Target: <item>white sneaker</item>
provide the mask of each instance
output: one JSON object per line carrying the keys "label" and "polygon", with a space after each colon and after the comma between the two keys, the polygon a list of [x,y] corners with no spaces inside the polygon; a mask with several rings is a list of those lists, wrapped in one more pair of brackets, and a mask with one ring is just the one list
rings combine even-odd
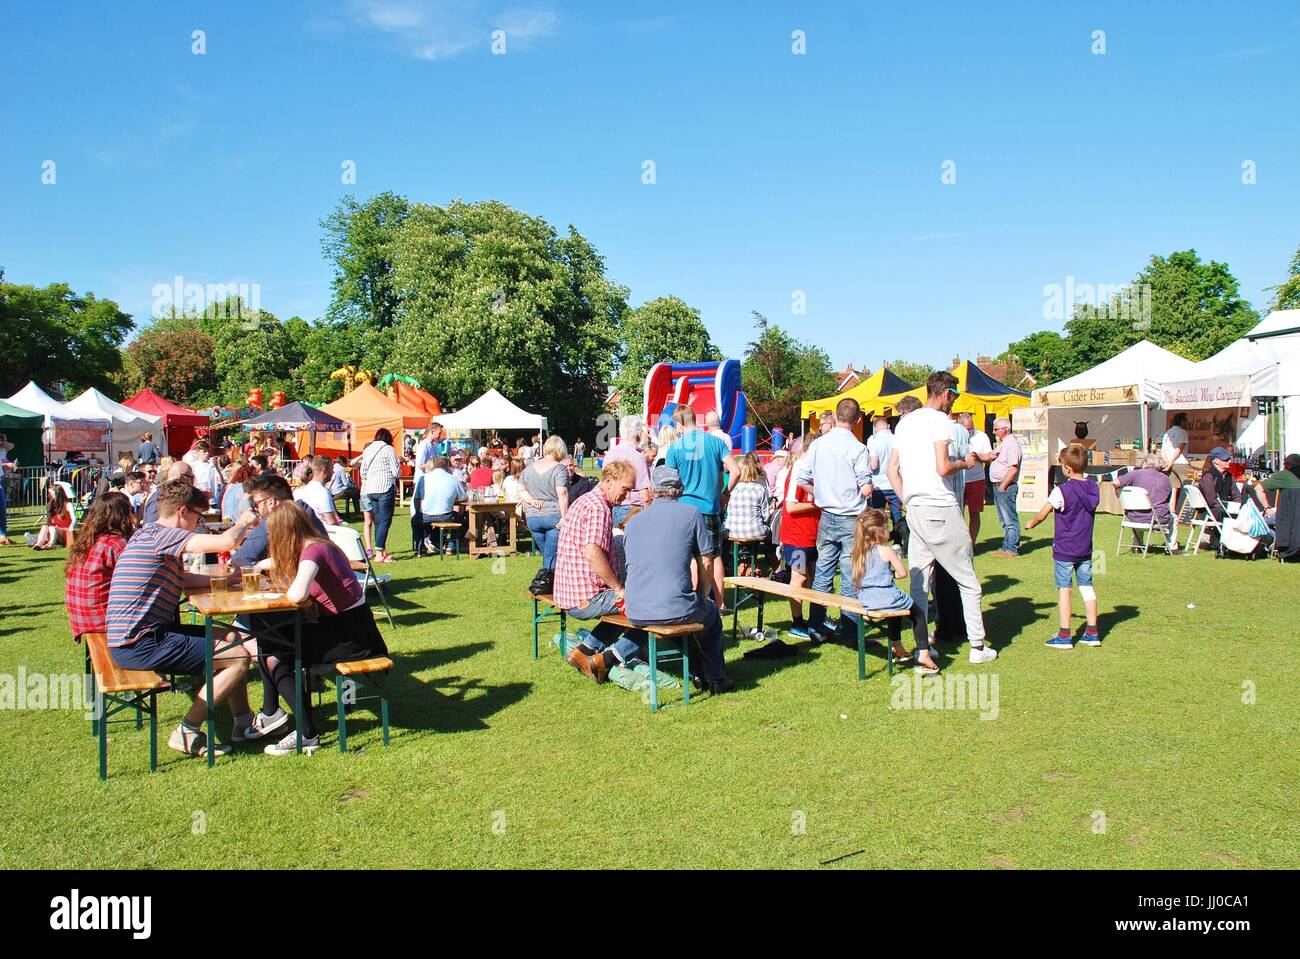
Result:
{"label": "white sneaker", "polygon": [[34,546],[38,538],[31,532],[26,532],[24,535],[26,543],[29,547]]}
{"label": "white sneaker", "polygon": [[[266,755],[277,756],[282,756],[295,754],[297,732],[291,732],[277,742],[269,744],[263,750]],[[303,754],[312,755],[319,747],[319,737],[308,738],[304,737],[301,745]]]}
{"label": "white sneaker", "polygon": [[972,664],[980,664],[990,662],[997,659],[997,651],[987,644],[980,647],[972,647],[970,652],[969,661]]}

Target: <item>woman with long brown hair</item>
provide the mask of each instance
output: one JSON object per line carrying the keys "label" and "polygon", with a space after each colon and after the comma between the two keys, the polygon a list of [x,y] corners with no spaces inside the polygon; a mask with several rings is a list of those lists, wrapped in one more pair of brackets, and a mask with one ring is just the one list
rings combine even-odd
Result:
{"label": "woman with long brown hair", "polygon": [[[343,552],[327,539],[320,537],[295,502],[281,502],[267,517],[268,559],[259,564],[289,599],[300,604],[310,599],[319,617],[313,622],[303,622],[301,629],[302,658],[304,667],[384,656],[388,651],[366,601],[364,589]],[[278,700],[291,704],[294,694],[292,641],[260,640],[259,664],[263,675],[264,703],[261,713],[254,719],[251,738],[260,738],[283,726],[288,719]],[[302,735],[302,749],[309,752],[319,747],[319,738],[309,708],[297,719]],[[266,747],[268,755],[286,755],[295,752],[296,736],[292,733]]]}
{"label": "woman with long brown hair", "polygon": [[108,596],[112,575],[118,559],[134,531],[134,517],[129,498],[124,493],[109,491],[97,498],[87,512],[69,549],[65,569],[65,596],[73,636],[78,639],[83,633],[105,633]]}
{"label": "woman with long brown hair", "polygon": [[58,482],[50,481],[47,487],[47,514],[38,534],[34,537],[28,534],[29,540],[28,545],[37,550],[48,549],[56,545],[66,544],[69,531],[77,526],[74,507],[63,486]]}

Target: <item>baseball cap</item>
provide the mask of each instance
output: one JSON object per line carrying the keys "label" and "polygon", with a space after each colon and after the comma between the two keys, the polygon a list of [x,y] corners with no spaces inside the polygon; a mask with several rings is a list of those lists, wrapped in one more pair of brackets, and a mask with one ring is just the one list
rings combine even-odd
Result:
{"label": "baseball cap", "polygon": [[654,468],[651,475],[652,485],[655,490],[680,490],[684,488],[678,470],[663,464]]}
{"label": "baseball cap", "polygon": [[1225,448],[1220,446],[1212,449],[1210,453],[1210,458],[1217,460],[1231,460],[1232,454]]}

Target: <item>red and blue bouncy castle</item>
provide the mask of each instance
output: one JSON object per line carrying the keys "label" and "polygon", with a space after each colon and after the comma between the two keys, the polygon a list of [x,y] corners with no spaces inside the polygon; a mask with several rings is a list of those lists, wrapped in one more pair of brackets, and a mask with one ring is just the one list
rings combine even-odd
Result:
{"label": "red and blue bouncy castle", "polygon": [[693,409],[701,427],[707,412],[715,411],[719,414],[721,429],[731,435],[733,448],[748,452],[754,449],[757,429],[746,425],[747,401],[741,386],[741,364],[738,360],[730,359],[717,362],[671,363],[660,362],[651,367],[646,377],[644,391],[644,407],[646,422],[657,428],[671,424],[673,411],[682,403]]}

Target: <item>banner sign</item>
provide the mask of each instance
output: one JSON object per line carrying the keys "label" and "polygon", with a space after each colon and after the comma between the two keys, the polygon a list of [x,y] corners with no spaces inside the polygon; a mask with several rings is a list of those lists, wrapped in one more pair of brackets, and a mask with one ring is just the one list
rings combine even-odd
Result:
{"label": "banner sign", "polygon": [[1103,388],[1090,388],[1070,390],[1046,391],[1037,394],[1035,405],[1045,407],[1059,407],[1138,403],[1141,395],[1137,385]]}
{"label": "banner sign", "polygon": [[[1186,427],[1189,437],[1186,453],[1189,459],[1195,454],[1208,454],[1211,449],[1218,446],[1226,447],[1230,450],[1235,448],[1238,429],[1238,408],[1234,406],[1215,409],[1197,410],[1188,414]],[[1166,417],[1172,422],[1172,414]]]}
{"label": "banner sign", "polygon": [[105,432],[103,421],[54,419],[52,428],[49,432],[49,445],[51,449],[62,451],[98,452],[108,450],[109,434]]}
{"label": "banner sign", "polygon": [[1250,377],[1245,375],[1182,381],[1161,385],[1162,405],[1167,409],[1214,409],[1251,406]]}

